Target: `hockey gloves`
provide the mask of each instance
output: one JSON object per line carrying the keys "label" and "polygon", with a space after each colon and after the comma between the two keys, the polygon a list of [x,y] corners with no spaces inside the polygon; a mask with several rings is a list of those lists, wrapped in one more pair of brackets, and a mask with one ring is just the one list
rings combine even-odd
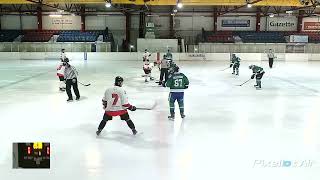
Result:
{"label": "hockey gloves", "polygon": [[255,75],[254,73],[251,77],[251,79],[254,79]]}
{"label": "hockey gloves", "polygon": [[136,111],[136,107],[134,106],[132,106],[128,109],[131,111]]}
{"label": "hockey gloves", "polygon": [[234,65],[230,64],[230,68]]}

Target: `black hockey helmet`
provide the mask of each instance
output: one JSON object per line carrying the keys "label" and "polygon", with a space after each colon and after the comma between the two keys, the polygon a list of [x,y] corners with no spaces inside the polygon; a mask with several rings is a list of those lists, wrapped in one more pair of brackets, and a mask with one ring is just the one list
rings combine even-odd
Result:
{"label": "black hockey helmet", "polygon": [[122,77],[121,76],[117,76],[115,79],[115,84],[116,86],[120,86],[120,82],[121,83],[124,81]]}
{"label": "black hockey helmet", "polygon": [[249,69],[252,69],[254,66],[255,65],[251,65],[250,64]]}
{"label": "black hockey helmet", "polygon": [[66,57],[63,61],[67,63],[69,63],[69,59],[67,58]]}

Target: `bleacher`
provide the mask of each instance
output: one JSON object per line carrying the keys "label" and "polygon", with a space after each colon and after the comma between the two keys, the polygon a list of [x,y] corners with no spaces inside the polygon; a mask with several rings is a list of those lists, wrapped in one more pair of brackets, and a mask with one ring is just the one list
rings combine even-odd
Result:
{"label": "bleacher", "polygon": [[25,32],[24,30],[24,35],[21,40],[23,42],[47,42],[51,39],[54,34],[58,34],[59,31],[55,30],[44,30],[40,31],[34,30],[26,30]]}
{"label": "bleacher", "polygon": [[247,43],[285,43],[285,38],[283,33],[281,32],[259,32],[246,31],[242,32],[238,32],[234,33],[237,34],[242,40],[242,42]]}
{"label": "bleacher", "polygon": [[100,34],[104,34],[103,33],[102,31],[84,31],[86,32],[76,31],[71,30],[69,31],[60,31],[59,36],[57,40],[57,42],[95,42]]}
{"label": "bleacher", "polygon": [[309,44],[310,43],[320,43],[320,36],[319,32],[309,32],[311,31],[307,32],[309,31],[299,32],[293,32],[291,31],[289,32],[290,31],[286,32],[285,33],[286,36],[293,35],[307,35],[308,37]]}
{"label": "bleacher", "polygon": [[0,33],[0,42],[12,42],[22,33],[18,30],[1,30]]}
{"label": "bleacher", "polygon": [[[231,31],[219,31],[214,33],[214,32],[207,31],[203,31],[200,39],[204,42],[221,43],[234,43],[234,39],[233,34]],[[199,39],[198,37],[197,39]]]}

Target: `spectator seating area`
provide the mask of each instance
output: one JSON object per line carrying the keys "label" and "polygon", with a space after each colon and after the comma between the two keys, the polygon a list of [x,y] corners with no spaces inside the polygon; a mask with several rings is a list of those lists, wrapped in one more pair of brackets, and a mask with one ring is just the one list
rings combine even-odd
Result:
{"label": "spectator seating area", "polygon": [[20,31],[12,30],[1,30],[0,33],[0,42],[11,42],[15,40],[21,33]]}
{"label": "spectator seating area", "polygon": [[95,42],[97,39],[100,33],[99,31],[88,31],[84,32],[78,31],[61,31],[57,40],[57,42]]}
{"label": "spectator seating area", "polygon": [[237,34],[242,40],[242,42],[247,43],[285,43],[285,38],[283,33],[279,32],[250,32],[246,31],[248,32],[238,32]]}
{"label": "spectator seating area", "polygon": [[246,31],[233,31],[235,32],[227,31],[220,31],[214,32],[206,31],[202,31],[201,36],[200,34],[197,38],[198,42],[224,43],[233,43],[235,42],[235,38],[236,36],[240,37],[242,42],[245,43],[286,43],[285,36],[294,35],[308,35],[309,37],[309,42],[312,43],[320,43],[320,34],[317,32],[284,32],[278,31],[272,32],[268,32],[262,31],[264,32]]}
{"label": "spectator seating area", "polygon": [[320,33],[318,32],[299,32],[301,33],[295,32],[293,32],[289,31],[291,32],[287,31],[289,32],[284,32],[284,33],[286,36],[291,35],[307,35],[308,37],[308,41],[311,43],[320,43]]}
{"label": "spectator seating area", "polygon": [[44,30],[40,31],[32,30],[26,30],[28,31],[24,31],[24,35],[21,40],[23,42],[47,42],[51,39],[54,34],[58,34],[59,32],[60,31],[52,30]]}
{"label": "spectator seating area", "polygon": [[51,39],[53,35],[59,35],[57,41],[58,42],[96,42],[99,35],[103,35],[103,41],[105,42],[109,42],[113,43],[114,41],[112,33],[108,32],[108,29],[105,30],[101,30],[89,31],[82,32],[78,30],[58,31],[60,30],[44,30],[40,31],[36,30],[25,30],[21,31],[17,30],[1,30],[0,33],[0,42],[12,42],[20,35],[22,35],[21,40],[23,42],[47,42]]}
{"label": "spectator seating area", "polygon": [[206,33],[205,38],[207,41],[208,42],[226,43],[233,43],[234,41],[233,33],[229,31],[218,31],[220,32],[212,33]]}
{"label": "spectator seating area", "polygon": [[[17,30],[0,30],[0,42],[11,42],[15,40],[19,35],[23,35],[21,39],[22,42],[47,42],[51,39],[53,35],[59,35],[56,42],[96,42],[99,35],[103,35],[103,42],[110,42],[114,45],[114,39],[112,33],[109,32],[108,27],[104,30],[95,30],[82,32],[78,30],[69,30],[65,31],[53,30],[44,30],[40,31],[34,30],[25,30],[21,31]],[[197,36],[197,42],[224,43],[234,43],[236,38],[236,42],[251,43],[286,43],[286,36],[293,35],[308,35],[310,43],[320,43],[320,32],[295,32],[289,31],[283,32],[279,31],[272,32],[238,31],[219,31],[215,32],[202,30],[202,33]]]}

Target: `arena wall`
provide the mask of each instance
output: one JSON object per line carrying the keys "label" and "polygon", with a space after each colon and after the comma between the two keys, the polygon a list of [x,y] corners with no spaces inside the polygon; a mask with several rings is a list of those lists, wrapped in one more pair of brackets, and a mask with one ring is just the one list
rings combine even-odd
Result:
{"label": "arena wall", "polygon": [[[7,52],[0,52],[0,60],[39,60],[54,61],[58,61],[61,53],[55,52],[49,52],[45,53],[35,52],[20,52],[15,53]],[[173,53],[173,57],[174,61],[209,61],[230,62],[230,53]],[[130,53],[126,52],[119,52],[97,53],[92,53],[88,52],[86,58],[87,56],[87,61],[94,60],[119,61],[142,61],[142,53],[134,52]],[[276,61],[297,62],[320,61],[320,54],[298,53],[278,53]],[[242,61],[267,61],[267,55],[264,53],[236,53],[236,55],[240,57]],[[71,61],[85,61],[85,53],[77,52],[73,53],[69,53],[67,54]],[[155,61],[157,58],[157,54],[153,54],[150,58],[151,61]],[[160,56],[161,57],[164,53],[161,53]]]}

